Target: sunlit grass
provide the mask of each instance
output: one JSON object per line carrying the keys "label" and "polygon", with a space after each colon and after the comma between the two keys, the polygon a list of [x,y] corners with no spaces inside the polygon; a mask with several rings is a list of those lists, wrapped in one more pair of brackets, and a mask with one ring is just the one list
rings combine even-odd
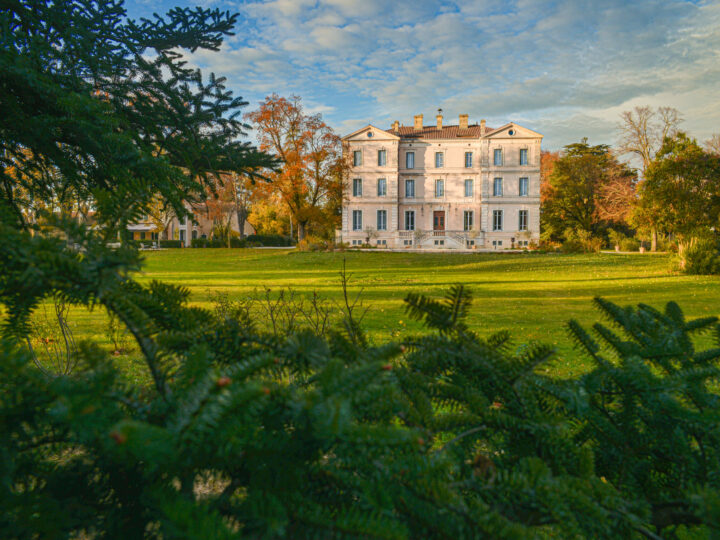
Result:
{"label": "sunlit grass", "polygon": [[[411,291],[440,297],[450,284],[462,283],[470,287],[475,299],[468,321],[471,328],[485,335],[504,329],[511,331],[517,344],[536,341],[554,344],[559,352],[550,370],[561,377],[580,372],[589,364],[575,352],[563,326],[571,317],[588,326],[601,318],[591,305],[592,297],[601,296],[622,305],[645,303],[661,308],[670,300],[676,300],[689,318],[720,314],[720,278],[678,275],[671,272],[668,257],[664,255],[627,255],[605,254],[578,255],[536,254],[434,254],[354,252],[338,253],[302,253],[291,250],[217,249],[181,249],[147,253],[144,271],[136,277],[143,283],[154,279],[187,287],[193,306],[210,307],[213,292],[227,292],[231,298],[238,298],[266,287],[273,289],[290,288],[303,295],[314,292],[339,302],[341,293],[339,273],[344,259],[351,277],[351,290],[362,291],[363,302],[370,307],[363,324],[375,342],[382,342],[410,332],[421,331],[421,326],[405,317],[402,299]],[[104,333],[105,315],[100,309],[92,312],[74,309],[72,323],[79,338],[89,338],[109,347]],[[117,356],[131,379],[144,378],[144,367],[135,354]]]}

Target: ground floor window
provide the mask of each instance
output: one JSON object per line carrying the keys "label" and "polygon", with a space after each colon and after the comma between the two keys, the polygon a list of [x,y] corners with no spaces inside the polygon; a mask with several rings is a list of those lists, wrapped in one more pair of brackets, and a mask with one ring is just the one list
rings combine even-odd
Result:
{"label": "ground floor window", "polygon": [[434,245],[439,246],[443,246],[444,244],[444,240],[435,240],[434,243]]}
{"label": "ground floor window", "polygon": [[473,228],[474,216],[474,212],[472,211],[464,211],[464,220],[463,218],[464,226],[464,231],[471,231]]}
{"label": "ground floor window", "polygon": [[405,211],[405,230],[415,230],[415,211]]}
{"label": "ground floor window", "polygon": [[387,245],[387,241],[385,240],[377,240],[377,245],[380,246],[385,246]]}
{"label": "ground floor window", "polygon": [[362,211],[358,210],[354,210],[352,215],[353,217],[353,229],[354,231],[358,231],[362,230]]}
{"label": "ground floor window", "polygon": [[473,240],[467,240],[466,242],[466,246],[469,247],[473,247],[475,245],[475,241]]}
{"label": "ground floor window", "polygon": [[503,243],[502,240],[499,240],[495,241],[495,239],[492,243],[493,247],[502,246]]}
{"label": "ground floor window", "polygon": [[377,210],[377,231],[383,231],[387,230],[387,210]]}
{"label": "ground floor window", "polygon": [[404,240],[404,245],[407,246],[411,246],[412,244],[412,240]]}
{"label": "ground floor window", "polygon": [[519,216],[518,231],[527,231],[528,229],[528,211],[526,210],[520,210],[519,212]]}
{"label": "ground floor window", "polygon": [[503,231],[503,210],[493,210],[493,231]]}

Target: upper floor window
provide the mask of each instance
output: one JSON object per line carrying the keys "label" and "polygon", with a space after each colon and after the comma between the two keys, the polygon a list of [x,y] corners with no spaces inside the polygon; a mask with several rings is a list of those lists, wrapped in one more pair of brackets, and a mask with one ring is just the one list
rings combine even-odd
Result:
{"label": "upper floor window", "polygon": [[493,210],[493,231],[503,231],[503,210]]}
{"label": "upper floor window", "polygon": [[406,168],[409,169],[413,169],[414,167],[414,152],[406,152]]}
{"label": "upper floor window", "polygon": [[179,226],[185,226],[186,224],[186,217],[184,216],[180,218],[178,218],[178,222]]}
{"label": "upper floor window", "polygon": [[386,150],[378,150],[377,155],[377,162],[378,166],[385,166],[386,164]]}
{"label": "upper floor window", "polygon": [[472,163],[473,161],[473,153],[471,152],[465,152],[465,166],[466,168],[470,168],[474,165]]}
{"label": "upper floor window", "polygon": [[444,180],[436,180],[435,183],[435,197],[443,197],[444,195]]}
{"label": "upper floor window", "polygon": [[472,211],[464,211],[464,217],[463,221],[464,225],[464,231],[471,231],[473,228],[474,216],[474,212]]}
{"label": "upper floor window", "polygon": [[387,230],[387,210],[377,210],[377,231],[383,231]]}
{"label": "upper floor window", "polygon": [[382,197],[386,196],[387,192],[387,183],[385,178],[382,178],[377,180],[377,195],[378,197]]}
{"label": "upper floor window", "polygon": [[405,230],[415,230],[415,212],[413,211],[405,211]]}
{"label": "upper floor window", "polygon": [[362,179],[357,178],[353,180],[353,196],[356,197],[362,197]]}
{"label": "upper floor window", "polygon": [[499,197],[503,195],[503,179],[501,178],[495,178],[493,184],[493,196]]}
{"label": "upper floor window", "polygon": [[405,197],[410,198],[416,197],[415,196],[415,181],[412,179],[409,179],[405,180]]}
{"label": "upper floor window", "polygon": [[520,156],[519,161],[520,159],[520,165],[528,165],[528,150],[526,149],[520,149]]}
{"label": "upper floor window", "polygon": [[357,150],[353,152],[353,166],[361,166],[362,164],[362,151],[358,150]]}
{"label": "upper floor window", "polygon": [[358,231],[362,230],[362,211],[358,210],[353,210],[353,229],[354,231]]}
{"label": "upper floor window", "polygon": [[474,193],[474,181],[471,179],[466,179],[464,182],[464,196],[467,197],[472,197]]}
{"label": "upper floor window", "polygon": [[442,152],[436,152],[435,155],[435,166],[436,168],[440,168],[444,167],[444,153]]}
{"label": "upper floor window", "polygon": [[501,166],[503,163],[503,158],[502,149],[494,149],[494,154],[493,162],[495,166]]}
{"label": "upper floor window", "polygon": [[518,231],[527,231],[528,229],[528,211],[526,210],[519,210],[519,216]]}
{"label": "upper floor window", "polygon": [[523,177],[519,179],[519,196],[528,196],[528,178],[524,177]]}

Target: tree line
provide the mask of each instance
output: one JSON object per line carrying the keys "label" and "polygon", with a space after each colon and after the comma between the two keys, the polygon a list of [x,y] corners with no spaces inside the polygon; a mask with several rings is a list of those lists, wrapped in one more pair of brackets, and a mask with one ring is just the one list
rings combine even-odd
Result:
{"label": "tree line", "polygon": [[[713,239],[720,223],[720,135],[715,135],[702,146],[680,129],[681,114],[671,107],[650,108],[646,106],[622,113],[618,128],[619,142],[615,150],[608,145],[590,145],[587,140],[568,145],[560,152],[543,152],[541,162],[541,218],[542,238],[547,243],[577,245],[586,249],[594,249],[605,243],[618,244],[624,239],[637,239],[648,244],[649,250],[673,249],[682,251],[702,239]],[[620,160],[624,156],[629,156],[637,162]]]}

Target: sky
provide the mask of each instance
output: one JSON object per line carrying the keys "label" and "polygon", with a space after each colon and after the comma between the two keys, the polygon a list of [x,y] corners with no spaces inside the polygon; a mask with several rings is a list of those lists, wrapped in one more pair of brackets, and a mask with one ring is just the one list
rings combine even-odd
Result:
{"label": "sky", "polygon": [[227,86],[250,103],[245,110],[254,110],[268,94],[301,96],[307,113],[317,113],[342,136],[370,124],[387,130],[394,120],[412,126],[414,114],[424,114],[425,124],[433,124],[438,108],[442,108],[445,124],[457,124],[458,114],[468,113],[472,124],[486,118],[488,126],[497,127],[512,121],[544,134],[543,147],[552,151],[587,136],[591,144],[616,144],[620,114],[639,105],[676,107],[683,115],[682,128],[701,141],[720,131],[720,0],[636,0],[495,1],[377,0],[218,0],[174,1],[126,0],[129,17],[137,18],[167,11],[170,7],[200,5],[240,14],[235,35],[228,38],[219,52],[199,51],[187,58],[204,72],[228,77]]}

